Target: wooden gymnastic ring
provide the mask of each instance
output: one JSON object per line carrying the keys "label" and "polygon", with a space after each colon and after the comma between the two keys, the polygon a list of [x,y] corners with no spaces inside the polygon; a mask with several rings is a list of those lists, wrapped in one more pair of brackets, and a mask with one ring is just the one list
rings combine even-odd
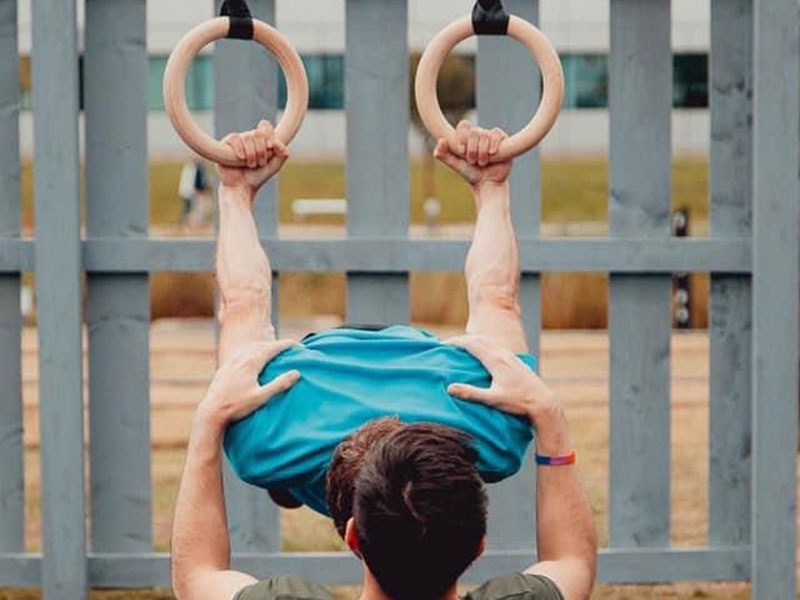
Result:
{"label": "wooden gymnastic ring", "polygon": [[[230,18],[219,17],[200,24],[185,35],[175,47],[169,58],[164,75],[163,92],[166,112],[176,131],[186,144],[200,155],[216,163],[234,167],[246,166],[244,162],[238,159],[231,147],[211,137],[200,128],[192,117],[186,102],[185,91],[185,82],[190,64],[203,47],[212,42],[227,37],[230,30]],[[288,145],[298,132],[306,114],[309,96],[307,75],[299,55],[287,39],[274,28],[259,20],[253,20],[254,41],[258,42],[275,56],[285,75],[287,86],[287,104],[282,118],[276,129],[276,136],[283,143]]]}
{"label": "wooden gymnastic ring", "polygon": [[[564,75],[559,57],[552,45],[539,29],[523,19],[512,15],[509,20],[508,35],[519,41],[532,53],[540,68],[543,79],[543,91],[540,106],[527,126],[517,133],[503,141],[497,153],[490,159],[494,163],[509,160],[524,153],[538,145],[551,129],[557,120],[564,97]],[[435,36],[426,49],[419,63],[415,83],[415,93],[419,115],[428,130],[435,139],[445,138],[455,149],[455,129],[446,121],[439,104],[437,90],[437,81],[440,69],[445,59],[457,44],[475,34],[472,18],[468,15],[452,23]]]}

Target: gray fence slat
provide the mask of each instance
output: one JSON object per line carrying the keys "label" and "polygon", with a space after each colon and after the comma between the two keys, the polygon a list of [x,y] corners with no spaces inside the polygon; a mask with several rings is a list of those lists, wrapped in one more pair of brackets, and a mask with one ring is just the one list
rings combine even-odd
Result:
{"label": "gray fence slat", "polygon": [[759,598],[794,598],[796,590],[796,465],[798,414],[798,305],[800,284],[798,254],[798,126],[800,63],[798,59],[798,3],[794,0],[754,0],[754,102],[753,187],[754,209],[753,350],[753,414],[752,530],[753,596]]}
{"label": "gray fence slat", "polygon": [[[511,135],[526,125],[538,104],[540,93],[540,75],[537,67],[529,52],[509,38],[485,36],[479,38],[477,60],[477,102],[480,125],[487,128],[500,127]],[[532,547],[535,539],[535,467],[530,457],[519,474],[506,482],[490,487],[490,506],[489,547],[506,549]],[[539,236],[540,231],[540,162],[538,149],[517,158],[510,178],[514,223],[519,235]],[[525,274],[521,283],[520,301],[529,344],[533,352],[538,351],[540,315],[540,277],[536,274]],[[507,11],[533,23],[538,23],[538,0],[512,0],[505,2]]]}
{"label": "gray fence slat", "polygon": [[[18,273],[0,275],[0,357],[0,379],[3,383],[0,393],[0,504],[0,551],[16,552],[24,550],[24,464],[22,432],[21,351],[20,278]],[[0,0],[0,158],[0,189],[4,199],[0,204],[0,237],[18,238],[20,231],[19,73],[19,62],[17,46],[17,0]]]}
{"label": "gray fence slat", "polygon": [[[407,0],[346,0],[345,90],[347,118],[347,174],[348,232],[350,236],[407,236],[409,221],[408,133],[409,129],[409,69],[407,32],[408,14]],[[407,323],[410,319],[410,306],[408,277],[406,273],[371,275],[350,273],[348,277],[347,306],[348,319],[353,322],[381,324]]]}
{"label": "gray fence slat", "polygon": [[[670,363],[671,279],[667,276],[610,275],[610,453],[609,538],[612,546],[657,546],[669,543],[670,507]],[[663,239],[669,236],[670,188],[670,134],[672,83],[669,0],[611,0],[611,49],[609,60],[610,118],[610,228],[613,235],[642,235]]]}
{"label": "gray fence slat", "polygon": [[[715,274],[711,279],[710,380],[709,542],[713,544],[747,543],[750,537],[751,405],[751,327],[751,279],[747,276]],[[711,235],[716,238],[751,236],[752,159],[752,0],[713,0],[711,4],[710,102],[711,118]]]}
{"label": "gray fence slat", "polygon": [[33,27],[33,104],[35,112],[34,145],[35,151],[36,255],[40,369],[40,412],[43,549],[43,584],[45,599],[80,599],[87,595],[84,480],[81,334],[80,253],[78,99],[78,46],[75,0],[38,0],[32,3]]}
{"label": "gray fence slat", "polygon": [[[148,274],[89,274],[87,318],[89,341],[91,544],[93,551],[133,552],[152,549],[149,387],[149,288]],[[93,0],[86,3],[84,79],[86,128],[87,234],[93,236],[146,237],[148,228],[148,193],[147,128],[141,125],[147,120],[147,82],[146,1],[142,0]]]}
{"label": "gray fence slat", "polygon": [[[219,138],[231,132],[252,129],[263,119],[276,123],[278,93],[278,64],[269,54],[256,44],[233,40],[220,40],[215,47],[215,131]],[[240,481],[225,463],[225,487],[232,548],[236,551],[277,551],[280,547],[280,528],[279,511],[264,491]],[[278,220],[278,178],[274,178],[262,188],[254,204],[254,215],[261,236],[271,236],[277,234]],[[251,0],[249,4],[254,17],[271,24],[275,24],[275,0]],[[278,281],[277,273],[273,279],[273,321],[277,327],[279,311],[278,296]],[[211,2],[215,14],[219,8],[220,0]]]}

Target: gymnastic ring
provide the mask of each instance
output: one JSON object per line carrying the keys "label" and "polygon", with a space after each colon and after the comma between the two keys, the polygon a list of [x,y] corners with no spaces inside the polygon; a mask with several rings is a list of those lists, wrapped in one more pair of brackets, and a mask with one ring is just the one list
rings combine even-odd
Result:
{"label": "gymnastic ring", "polygon": [[[489,160],[493,163],[502,162],[517,157],[538,145],[551,129],[557,120],[564,97],[564,75],[559,57],[549,40],[534,25],[512,14],[509,20],[507,34],[520,42],[532,53],[540,68],[543,79],[543,91],[540,105],[530,122],[520,131],[502,142],[497,153]],[[455,141],[455,129],[448,123],[441,110],[437,92],[437,81],[440,69],[445,59],[457,44],[475,34],[472,18],[467,16],[451,23],[431,40],[419,62],[415,84],[415,92],[418,110],[423,123],[434,138],[447,140],[452,148],[457,147]]]}
{"label": "gymnastic ring", "polygon": [[[230,17],[218,17],[203,23],[191,30],[181,39],[172,52],[166,67],[163,83],[163,93],[166,112],[175,130],[187,145],[200,155],[216,163],[233,167],[245,166],[245,162],[238,158],[231,147],[211,137],[200,128],[192,117],[186,102],[185,91],[185,81],[191,62],[204,46],[214,41],[228,37],[231,25]],[[263,22],[253,19],[253,40],[261,44],[276,57],[285,75],[287,86],[287,104],[282,118],[275,131],[277,138],[283,143],[288,145],[298,132],[303,121],[308,107],[309,92],[307,75],[299,55],[287,39],[274,28]]]}

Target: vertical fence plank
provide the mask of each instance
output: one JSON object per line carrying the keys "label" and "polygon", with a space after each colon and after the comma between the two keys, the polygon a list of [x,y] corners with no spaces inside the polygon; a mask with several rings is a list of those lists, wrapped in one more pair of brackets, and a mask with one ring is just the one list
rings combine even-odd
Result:
{"label": "vertical fence plank", "polygon": [[80,599],[87,594],[84,481],[80,270],[80,183],[78,121],[79,97],[78,74],[78,44],[75,0],[37,0],[33,4],[33,104],[35,112],[34,146],[36,163],[35,177],[36,229],[35,265],[37,276],[40,377],[40,412],[43,549],[42,575],[45,599]]}
{"label": "vertical fence plank", "polygon": [[754,210],[753,349],[753,381],[752,566],[753,596],[759,598],[794,598],[796,589],[796,466],[798,411],[798,290],[800,284],[798,256],[798,123],[800,63],[798,59],[798,5],[796,0],[754,0],[754,101],[753,188]]}
{"label": "vertical fence plank", "polygon": [[[668,544],[670,519],[670,368],[669,364],[671,284],[670,276],[636,276],[610,274],[610,433],[610,541],[612,546],[652,546]],[[610,113],[610,228],[613,236],[664,237],[670,236],[670,128],[672,89],[672,66],[670,36],[670,0],[611,0],[611,50],[609,60]]]}
{"label": "vertical fence plank", "polygon": [[[240,131],[254,128],[262,118],[275,122],[278,94],[277,63],[264,49],[253,43],[231,40],[222,40],[215,45],[215,127],[217,136],[221,137],[233,131]],[[226,494],[231,541],[234,550],[243,552],[276,551],[280,549],[280,532],[279,511],[264,491],[243,482],[226,466],[225,472]],[[275,178],[262,188],[253,207],[259,232],[261,238],[276,236],[278,229],[278,207],[277,200],[278,178]],[[275,0],[251,0],[249,4],[254,17],[269,23],[275,23]],[[279,306],[278,301],[278,274],[273,279],[273,322],[278,325]],[[220,1],[213,2],[213,11],[218,12]]]}
{"label": "vertical fence plank", "polygon": [[[92,550],[98,552],[134,552],[152,550],[149,388],[149,286],[147,272],[135,274],[91,274],[88,278],[88,299],[90,430],[91,532]],[[146,238],[149,216],[147,141],[147,95],[146,0],[89,0],[86,5],[84,81],[87,148],[86,153],[87,234],[93,237]]]}
{"label": "vertical fence plank", "polygon": [[[409,67],[407,31],[408,16],[407,0],[346,0],[346,38],[345,79],[347,122],[347,174],[348,234],[353,237],[407,236],[409,221],[409,194],[408,151],[409,107],[408,87]],[[410,301],[408,295],[408,276],[404,274],[368,274],[350,273],[348,277],[347,315],[351,322],[378,324],[406,323],[410,318]]]}
{"label": "vertical fence plank", "polygon": [[[0,381],[0,456],[0,548],[0,552],[21,552],[24,548],[24,497],[21,378],[21,341],[20,274],[0,275]],[[19,60],[17,46],[17,0],[0,0],[0,238],[18,238],[20,233],[20,159],[19,136]]]}
{"label": "vertical fence plank", "polygon": [[[751,280],[749,276],[711,274],[710,372],[709,542],[713,545],[729,545],[747,543],[750,537],[751,403]],[[749,237],[751,232],[752,162],[752,0],[712,0],[711,7],[710,103],[711,117],[711,237]]]}
{"label": "vertical fence plank", "polygon": [[[480,37],[477,59],[477,102],[481,126],[489,128],[499,126],[510,134],[520,130],[529,120],[538,103],[540,92],[540,77],[538,69],[530,54],[519,44],[505,37]],[[535,522],[534,492],[535,488],[535,468],[531,456],[519,474],[513,478],[490,488],[489,545],[494,548],[513,549],[532,547],[534,542]],[[538,149],[516,159],[510,179],[514,222],[518,234],[531,237],[540,235],[540,159]],[[540,323],[540,276],[533,274],[523,275],[521,283],[520,300],[529,345],[534,352],[538,351]],[[538,23],[538,0],[506,0],[505,5],[509,12],[533,23]]]}

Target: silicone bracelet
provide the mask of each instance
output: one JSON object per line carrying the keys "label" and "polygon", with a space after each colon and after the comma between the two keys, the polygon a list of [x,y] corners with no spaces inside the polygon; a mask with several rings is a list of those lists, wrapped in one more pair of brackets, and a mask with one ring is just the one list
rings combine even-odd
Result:
{"label": "silicone bracelet", "polygon": [[556,456],[544,456],[537,453],[535,457],[537,465],[556,466],[561,466],[570,465],[576,462],[576,454],[574,451],[566,455]]}

